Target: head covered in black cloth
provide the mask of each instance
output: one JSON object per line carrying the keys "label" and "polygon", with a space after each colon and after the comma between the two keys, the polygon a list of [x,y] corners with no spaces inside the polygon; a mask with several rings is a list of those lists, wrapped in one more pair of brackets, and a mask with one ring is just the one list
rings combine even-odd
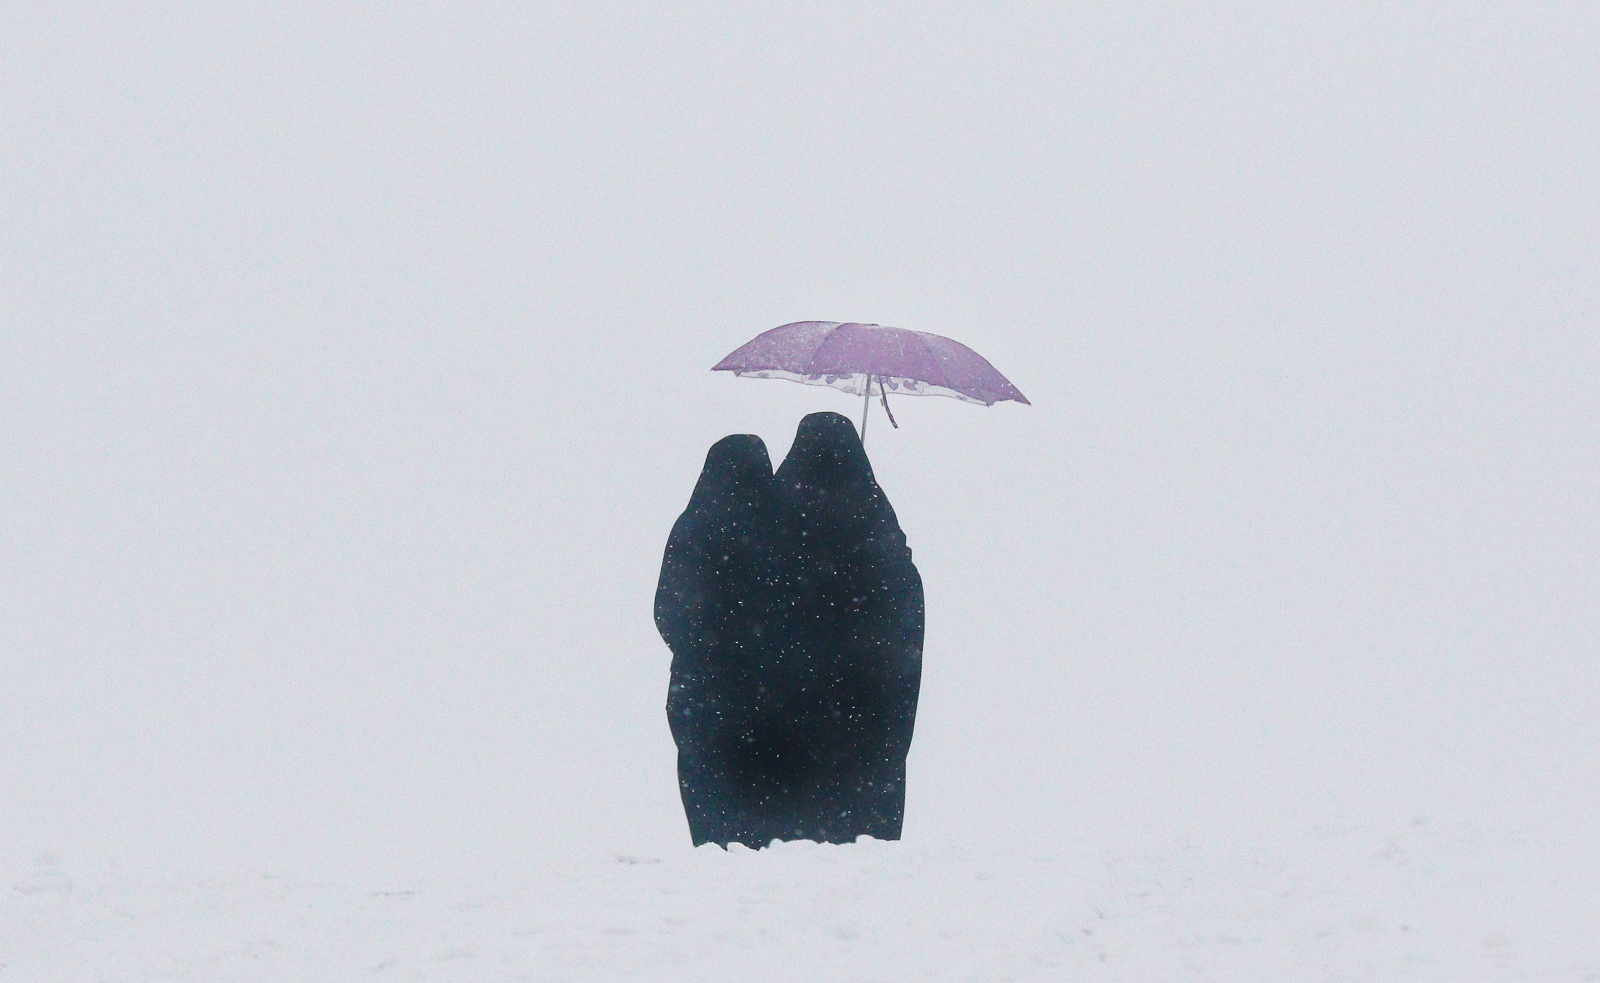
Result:
{"label": "head covered in black cloth", "polygon": [[721,438],[710,449],[689,505],[690,511],[723,510],[758,510],[766,507],[770,502],[773,471],[765,443],[756,435],[736,434]]}
{"label": "head covered in black cloth", "polygon": [[691,647],[708,634],[724,638],[725,621],[743,607],[736,587],[761,574],[759,567],[768,550],[774,516],[774,492],[772,470],[766,447],[757,435],[737,434],[724,437],[711,447],[687,508],[676,522],[668,540],[655,603],[655,617],[659,630],[674,652]]}
{"label": "head covered in black cloth", "polygon": [[845,416],[831,412],[812,413],[801,420],[792,448],[774,476],[797,532],[807,541],[824,536],[833,550],[855,553],[871,552],[878,561],[910,564],[911,555],[893,509],[877,482],[857,430]]}
{"label": "head covered in black cloth", "polygon": [[843,415],[833,412],[819,412],[807,415],[800,423],[793,443],[780,471],[792,481],[834,484],[871,476],[871,466],[854,425]]}

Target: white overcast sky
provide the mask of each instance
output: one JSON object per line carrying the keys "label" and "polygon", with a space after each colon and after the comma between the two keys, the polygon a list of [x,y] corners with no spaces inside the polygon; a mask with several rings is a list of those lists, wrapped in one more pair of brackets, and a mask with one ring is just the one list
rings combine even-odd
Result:
{"label": "white overcast sky", "polygon": [[711,375],[708,366],[761,330],[798,319],[869,320],[950,335],[981,351],[1034,401],[1031,407],[900,398],[898,432],[876,416],[867,444],[926,580],[929,631],[905,835],[1040,837],[1458,812],[1509,817],[1579,813],[1600,804],[1600,341],[1600,7],[1571,3],[78,3],[21,0],[0,18],[0,849],[201,863],[484,862],[587,845],[687,844],[663,708],[669,656],[650,619],[660,552],[711,442],[729,432],[757,432],[780,460],[803,413],[860,406],[834,390]]}

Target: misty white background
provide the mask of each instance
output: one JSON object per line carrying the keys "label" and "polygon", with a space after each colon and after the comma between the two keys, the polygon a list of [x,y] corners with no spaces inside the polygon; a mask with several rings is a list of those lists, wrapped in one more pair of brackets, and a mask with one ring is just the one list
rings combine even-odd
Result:
{"label": "misty white background", "polygon": [[669,656],[650,619],[660,553],[711,442],[729,432],[759,433],[779,461],[803,413],[860,406],[834,390],[709,374],[708,366],[759,331],[796,319],[865,320],[948,334],[980,350],[1034,401],[985,409],[938,398],[897,400],[898,432],[875,414],[867,445],[927,584],[927,644],[905,836],[1014,840],[1462,814],[1511,823],[1584,818],[1600,801],[1598,268],[1600,17],[1592,3],[1451,3],[1399,4],[693,4],[19,3],[0,16],[0,847],[18,854],[168,863],[479,865],[577,849],[688,846],[663,708]]}

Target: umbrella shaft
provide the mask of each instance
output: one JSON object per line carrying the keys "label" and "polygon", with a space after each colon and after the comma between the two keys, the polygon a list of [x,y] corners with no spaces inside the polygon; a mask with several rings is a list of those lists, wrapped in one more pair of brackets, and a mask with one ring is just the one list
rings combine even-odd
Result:
{"label": "umbrella shaft", "polygon": [[865,439],[867,420],[870,407],[872,376],[868,374],[864,391],[863,416],[860,432],[863,445]]}

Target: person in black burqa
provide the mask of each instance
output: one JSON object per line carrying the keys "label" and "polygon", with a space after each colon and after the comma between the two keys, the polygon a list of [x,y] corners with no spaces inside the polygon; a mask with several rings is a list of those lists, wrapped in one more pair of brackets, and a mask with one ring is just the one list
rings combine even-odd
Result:
{"label": "person in black burqa", "polygon": [[694,843],[742,841],[750,824],[746,815],[776,790],[762,787],[740,760],[757,722],[760,691],[756,668],[770,662],[778,591],[774,547],[780,521],[769,456],[761,439],[751,435],[731,435],[713,444],[687,508],[675,524],[666,547],[655,603],[655,622],[673,654],[667,709],[670,728],[679,750],[680,789]]}
{"label": "person in black burqa", "polygon": [[679,749],[680,784],[694,842],[740,843],[759,848],[774,839],[848,842],[863,834],[897,840],[902,826],[906,756],[911,742],[919,684],[924,617],[922,585],[892,507],[876,483],[858,435],[847,419],[832,412],[805,417],[790,453],[775,477],[766,472],[764,448],[754,436],[728,437],[713,447],[692,500],[669,540],[656,601],[657,624],[674,655],[668,714]]}
{"label": "person in black burqa", "polygon": [[802,419],[792,448],[776,475],[780,499],[787,509],[789,635],[794,645],[779,675],[818,770],[797,807],[809,826],[807,838],[825,842],[847,842],[864,833],[880,839],[899,839],[902,824],[906,757],[911,743],[920,679],[924,621],[923,586],[893,508],[876,482],[858,434],[848,419],[836,413],[815,413]]}

